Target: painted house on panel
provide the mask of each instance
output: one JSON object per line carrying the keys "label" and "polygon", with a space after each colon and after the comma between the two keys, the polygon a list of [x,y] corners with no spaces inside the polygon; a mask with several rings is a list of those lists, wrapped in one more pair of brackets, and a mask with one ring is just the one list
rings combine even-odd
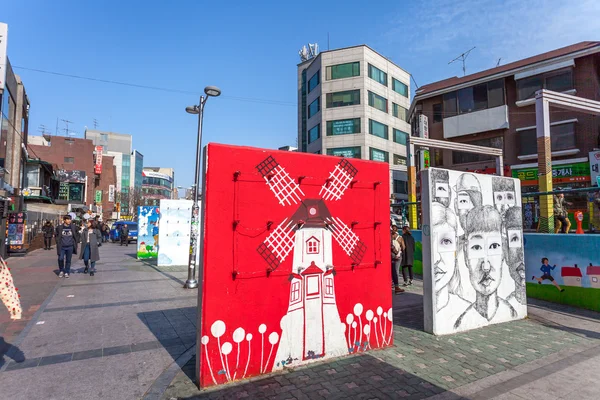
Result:
{"label": "painted house on panel", "polygon": [[576,266],[572,267],[568,266],[563,266],[561,269],[561,274],[565,286],[569,286],[582,287],[582,273],[580,269]]}
{"label": "painted house on panel", "polygon": [[587,267],[586,274],[589,279],[591,288],[595,288],[600,289],[600,266],[594,266],[591,264]]}

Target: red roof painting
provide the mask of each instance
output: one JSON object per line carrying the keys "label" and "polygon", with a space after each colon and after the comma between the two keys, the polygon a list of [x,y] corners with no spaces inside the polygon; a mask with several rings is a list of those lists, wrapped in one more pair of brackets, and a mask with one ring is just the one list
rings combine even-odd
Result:
{"label": "red roof painting", "polygon": [[561,270],[561,276],[564,277],[582,277],[582,273],[580,269],[576,267],[563,266]]}
{"label": "red roof painting", "polygon": [[593,266],[591,265],[587,267],[586,275],[587,273],[588,277],[590,275],[600,275],[600,266]]}

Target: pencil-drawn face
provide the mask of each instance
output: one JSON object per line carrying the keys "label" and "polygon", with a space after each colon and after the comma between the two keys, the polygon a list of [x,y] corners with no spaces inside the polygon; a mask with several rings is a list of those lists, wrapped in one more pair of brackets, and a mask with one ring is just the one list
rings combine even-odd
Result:
{"label": "pencil-drawn face", "polygon": [[503,258],[502,237],[500,232],[478,232],[477,231],[468,235],[466,246],[467,264],[469,270],[471,283],[476,291],[484,295],[488,295],[496,291],[500,283],[502,275],[502,262]]}
{"label": "pencil-drawn face", "polygon": [[507,253],[507,261],[510,275],[517,284],[521,285],[525,285],[525,268],[523,256],[523,242],[522,231],[518,229],[507,229],[507,242],[508,246]]}
{"label": "pencil-drawn face", "polygon": [[447,207],[449,206],[450,202],[450,190],[448,182],[436,181],[434,187],[435,193],[434,200],[442,204]]}
{"label": "pencil-drawn face", "polygon": [[439,291],[449,283],[455,272],[456,262],[457,235],[455,228],[446,223],[435,226],[433,255],[434,259],[433,270],[433,275],[435,283],[435,290]]}
{"label": "pencil-drawn face", "polygon": [[514,191],[497,191],[493,193],[494,199],[494,204],[499,212],[503,215],[510,207],[514,207],[516,203],[515,195]]}

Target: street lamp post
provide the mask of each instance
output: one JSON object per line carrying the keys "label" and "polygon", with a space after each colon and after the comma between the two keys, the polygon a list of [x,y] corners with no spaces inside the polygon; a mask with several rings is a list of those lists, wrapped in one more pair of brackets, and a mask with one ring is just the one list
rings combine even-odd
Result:
{"label": "street lamp post", "polygon": [[188,272],[188,277],[184,285],[184,288],[192,289],[198,287],[198,282],[196,279],[196,268],[199,263],[198,241],[200,240],[200,216],[199,203],[200,165],[201,153],[202,131],[203,117],[204,107],[208,97],[217,97],[222,93],[219,88],[212,86],[207,86],[204,90],[206,96],[200,96],[199,104],[197,105],[186,107],[186,112],[198,115],[198,125],[197,140],[196,159],[194,181],[194,190],[192,214],[191,241],[192,251],[189,259]]}

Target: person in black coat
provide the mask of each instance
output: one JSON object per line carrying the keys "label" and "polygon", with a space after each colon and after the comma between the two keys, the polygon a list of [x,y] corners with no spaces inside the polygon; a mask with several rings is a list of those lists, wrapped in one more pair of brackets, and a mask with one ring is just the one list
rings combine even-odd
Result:
{"label": "person in black coat", "polygon": [[58,257],[59,277],[69,278],[72,255],[77,253],[77,244],[79,241],[79,235],[77,229],[72,223],[71,216],[66,214],[63,218],[63,223],[56,228],[56,233],[55,233]]}
{"label": "person in black coat", "polygon": [[95,275],[95,263],[100,259],[99,250],[102,241],[100,232],[95,221],[89,220],[87,222],[87,227],[83,229],[81,240],[81,249],[79,258],[83,260],[85,266],[84,273],[89,272],[91,277]]}
{"label": "person in black coat", "polygon": [[[413,277],[413,267],[415,247],[415,241],[412,235],[408,226],[403,227],[403,233],[402,238],[404,242],[405,246],[403,250],[402,263],[402,273],[404,282],[404,286],[412,285]],[[409,275],[407,280],[407,270]]]}
{"label": "person in black coat", "polygon": [[52,239],[54,236],[54,227],[51,222],[51,221],[48,220],[45,224],[42,229],[44,236],[44,248],[45,250],[49,250],[51,249],[51,245]]}

